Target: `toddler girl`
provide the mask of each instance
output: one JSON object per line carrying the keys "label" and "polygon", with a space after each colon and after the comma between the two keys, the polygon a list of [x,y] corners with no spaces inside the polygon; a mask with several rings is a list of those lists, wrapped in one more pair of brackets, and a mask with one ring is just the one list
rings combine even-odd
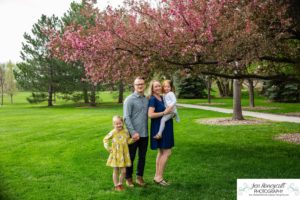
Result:
{"label": "toddler girl", "polygon": [[[124,190],[123,183],[124,178],[126,173],[126,167],[127,167],[131,166],[131,162],[128,148],[128,144],[130,144],[134,142],[129,136],[128,132],[123,128],[123,118],[120,116],[114,116],[113,119],[113,123],[114,129],[107,134],[104,138],[103,141],[105,149],[110,153],[109,157],[107,161],[106,165],[109,166],[113,167],[113,178],[114,186],[116,191],[120,191]],[[109,143],[110,139],[112,141],[110,146],[109,147]]]}
{"label": "toddler girl", "polygon": [[175,88],[171,80],[164,80],[162,86],[162,91],[164,95],[164,98],[163,98],[166,108],[169,107],[173,107],[173,109],[172,113],[164,115],[161,120],[160,123],[160,127],[158,132],[153,138],[157,139],[161,139],[162,137],[162,133],[165,127],[165,122],[174,117],[175,117],[177,122],[179,122],[180,121],[176,106],[176,97],[174,93],[175,92]]}

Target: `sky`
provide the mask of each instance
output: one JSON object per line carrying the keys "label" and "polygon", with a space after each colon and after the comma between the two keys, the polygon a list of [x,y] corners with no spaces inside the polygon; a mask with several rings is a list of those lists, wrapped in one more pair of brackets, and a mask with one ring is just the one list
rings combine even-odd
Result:
{"label": "sky", "polygon": [[[5,63],[10,60],[15,63],[21,61],[20,53],[22,46],[22,42],[24,42],[23,35],[25,32],[30,33],[33,25],[38,21],[42,14],[49,16],[54,15],[60,17],[68,10],[70,5],[72,1],[79,2],[82,0],[0,0],[0,63]],[[122,4],[123,0],[98,0],[97,4],[100,9],[104,9],[108,5],[116,7]]]}

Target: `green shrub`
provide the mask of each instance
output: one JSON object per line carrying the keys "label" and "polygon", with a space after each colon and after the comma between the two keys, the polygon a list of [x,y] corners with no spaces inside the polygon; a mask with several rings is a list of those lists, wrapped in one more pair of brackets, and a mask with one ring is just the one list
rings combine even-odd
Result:
{"label": "green shrub", "polygon": [[47,101],[48,94],[46,93],[39,92],[35,93],[33,92],[30,97],[28,97],[26,98],[29,103],[31,104],[40,103],[46,101]]}
{"label": "green shrub", "polygon": [[181,98],[188,98],[192,99],[199,98],[203,98],[207,97],[206,88],[206,84],[203,78],[199,76],[188,76],[187,78],[183,78],[179,83],[179,87],[180,91],[178,97]]}
{"label": "green shrub", "polygon": [[300,89],[300,84],[296,83],[287,83],[283,81],[265,81],[263,87],[262,94],[272,101],[283,102],[300,102],[300,92],[299,87]]}

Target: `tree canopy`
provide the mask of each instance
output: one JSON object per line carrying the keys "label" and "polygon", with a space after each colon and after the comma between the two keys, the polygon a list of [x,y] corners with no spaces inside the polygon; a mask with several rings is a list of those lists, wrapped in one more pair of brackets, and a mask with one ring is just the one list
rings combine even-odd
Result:
{"label": "tree canopy", "polygon": [[[190,68],[196,70],[200,73],[240,79],[245,78],[279,79],[286,78],[298,80],[294,73],[299,65],[299,42],[293,40],[293,19],[289,14],[290,4],[285,1],[265,0],[248,1],[226,0],[217,1],[195,0],[160,0],[154,7],[149,1],[128,0],[126,6],[116,9],[109,7],[105,11],[100,11],[94,7],[94,3],[90,1],[84,1],[84,5],[80,10],[81,14],[92,20],[84,26],[71,22],[62,32],[50,30],[51,40],[48,47],[53,55],[67,62],[79,61],[83,63],[88,78],[95,82],[116,81],[129,78],[137,74],[149,74],[154,68],[160,68],[160,63],[166,63],[174,69]],[[288,63],[285,67],[280,63]]]}

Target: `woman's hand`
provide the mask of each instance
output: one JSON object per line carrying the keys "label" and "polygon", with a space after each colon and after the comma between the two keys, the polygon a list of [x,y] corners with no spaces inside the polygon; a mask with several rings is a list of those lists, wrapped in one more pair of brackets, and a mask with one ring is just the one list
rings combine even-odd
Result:
{"label": "woman's hand", "polygon": [[171,113],[173,110],[174,106],[169,106],[165,109],[164,114],[165,115]]}

